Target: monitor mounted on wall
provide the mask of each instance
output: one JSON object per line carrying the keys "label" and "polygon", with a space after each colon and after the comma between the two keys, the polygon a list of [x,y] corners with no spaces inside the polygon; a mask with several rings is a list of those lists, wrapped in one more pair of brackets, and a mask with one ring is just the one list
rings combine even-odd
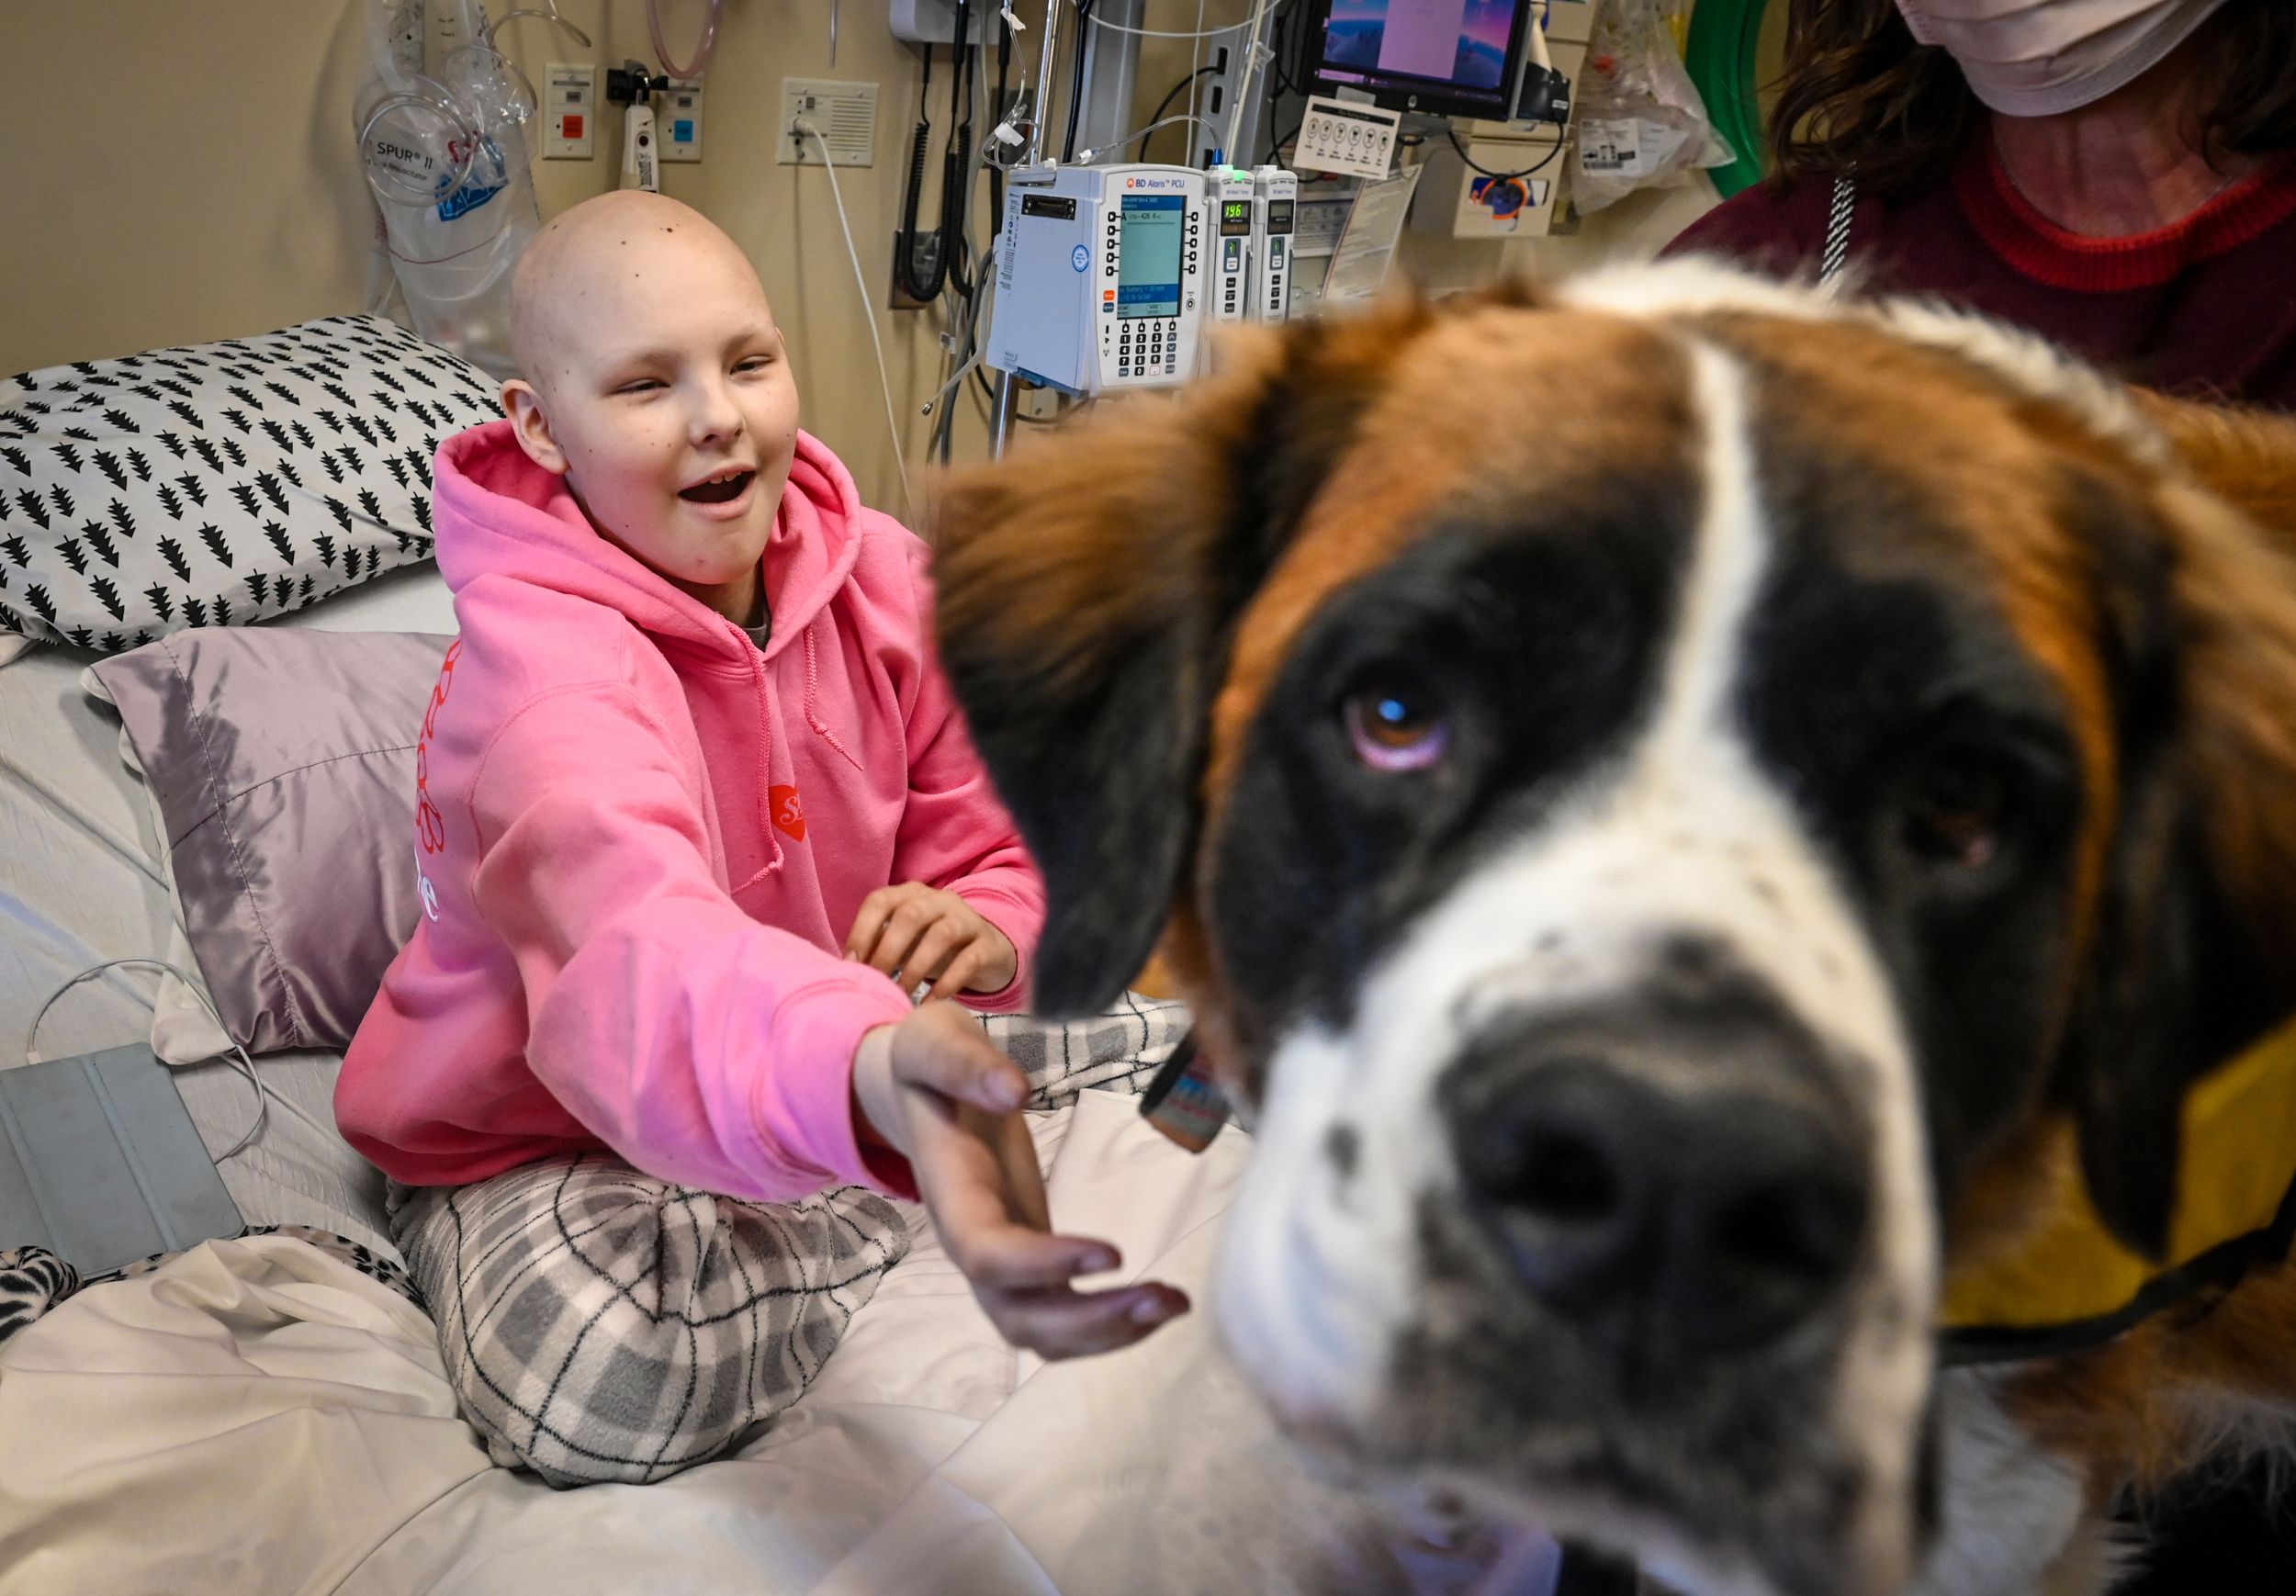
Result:
{"label": "monitor mounted on wall", "polygon": [[1366,93],[1381,107],[1430,115],[1508,120],[1529,28],[1536,26],[1535,0],[1315,0],[1309,21],[1314,52],[1313,86],[1319,93],[1350,90]]}

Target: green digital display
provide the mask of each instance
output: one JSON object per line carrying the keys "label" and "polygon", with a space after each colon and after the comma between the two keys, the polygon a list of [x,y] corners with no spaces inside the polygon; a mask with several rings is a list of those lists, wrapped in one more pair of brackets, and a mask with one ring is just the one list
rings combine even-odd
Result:
{"label": "green digital display", "polygon": [[1247,236],[1251,230],[1251,203],[1248,199],[1224,200],[1221,206],[1220,230],[1222,236]]}

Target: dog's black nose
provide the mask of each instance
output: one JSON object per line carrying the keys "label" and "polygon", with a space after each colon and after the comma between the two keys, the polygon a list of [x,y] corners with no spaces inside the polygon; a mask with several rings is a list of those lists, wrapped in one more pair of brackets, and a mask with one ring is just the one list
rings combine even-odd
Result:
{"label": "dog's black nose", "polygon": [[1525,1287],[1548,1308],[1599,1334],[1613,1331],[1662,1353],[1712,1353],[1768,1343],[1804,1320],[1841,1287],[1863,1244],[1868,1206],[1863,1159],[1820,1096],[1728,1069],[1718,1083],[1688,1067],[1646,1071],[1579,1040],[1530,1049],[1454,1073],[1447,1086],[1453,1139],[1465,1187],[1480,1219],[1499,1237]]}

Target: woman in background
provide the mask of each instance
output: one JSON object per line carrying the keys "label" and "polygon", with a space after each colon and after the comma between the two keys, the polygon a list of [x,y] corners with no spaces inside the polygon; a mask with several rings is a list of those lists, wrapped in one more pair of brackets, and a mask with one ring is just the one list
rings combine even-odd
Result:
{"label": "woman in background", "polygon": [[[2130,380],[2173,392],[2296,410],[2296,0],[1791,0],[1784,72],[1770,130],[1775,176],[1721,205],[1673,242],[1667,253],[1719,254],[1773,271],[1829,275],[1845,265],[1874,290],[1932,294],[2036,332]],[[2296,1590],[2296,1512],[2258,1469],[2232,1488],[2149,1506],[2144,1572],[2121,1596],[2245,1596]]]}
{"label": "woman in background", "polygon": [[1676,239],[1667,252],[1716,253],[1781,272],[1830,270],[1829,253],[1877,291],[1933,293],[2036,332],[2131,380],[2192,397],[2220,397],[2296,410],[2296,8],[2289,0],[1791,0],[1784,68],[1770,129],[1774,176],[1723,204]]}

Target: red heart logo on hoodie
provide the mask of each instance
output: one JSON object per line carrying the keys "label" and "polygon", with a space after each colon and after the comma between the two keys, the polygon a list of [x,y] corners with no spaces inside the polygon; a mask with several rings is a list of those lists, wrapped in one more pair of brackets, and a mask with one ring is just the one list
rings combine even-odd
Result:
{"label": "red heart logo on hoodie", "polygon": [[802,803],[797,789],[793,785],[772,785],[768,792],[771,822],[779,829],[794,840],[804,840],[806,829]]}

